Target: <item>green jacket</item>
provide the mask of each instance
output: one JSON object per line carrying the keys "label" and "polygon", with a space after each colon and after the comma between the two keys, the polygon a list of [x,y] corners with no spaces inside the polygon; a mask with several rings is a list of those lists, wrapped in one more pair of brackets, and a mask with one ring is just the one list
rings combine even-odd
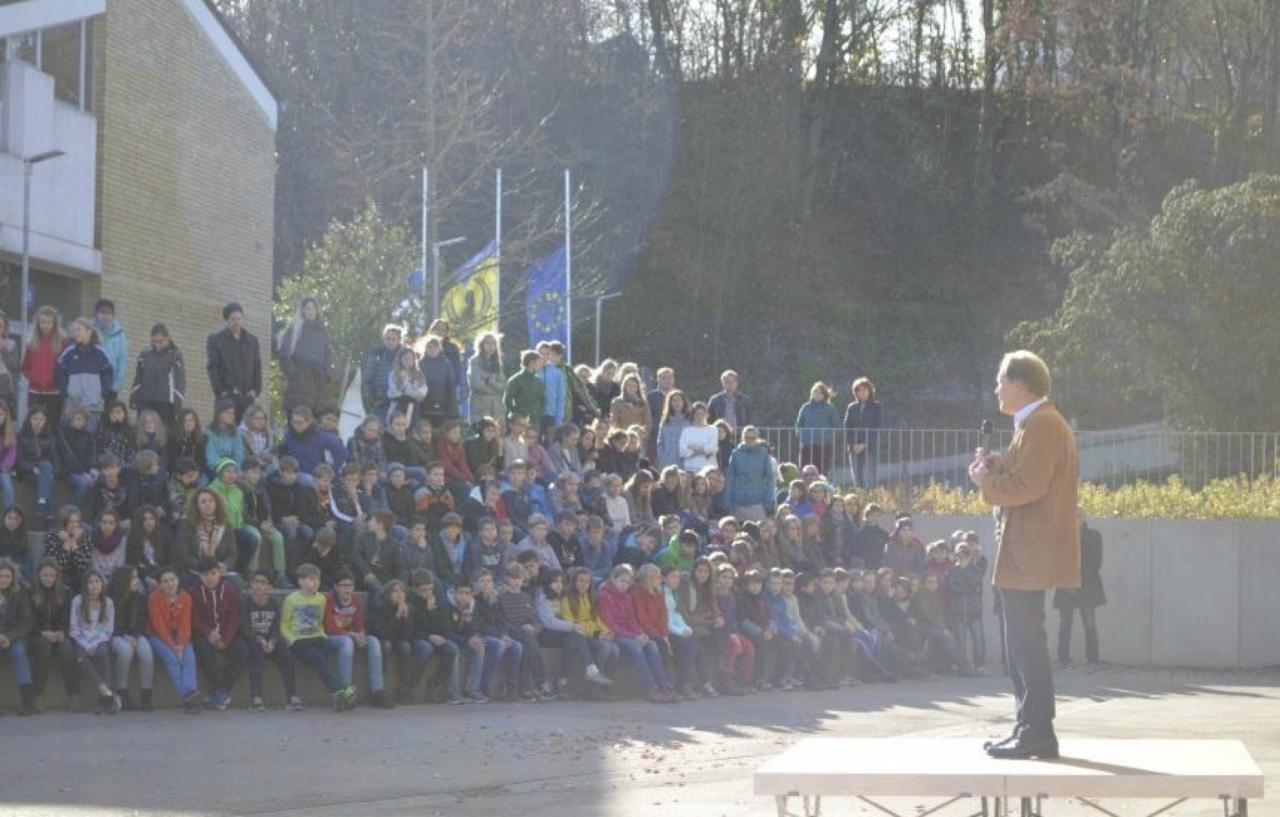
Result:
{"label": "green jacket", "polygon": [[533,371],[523,369],[508,379],[503,399],[508,421],[520,414],[529,418],[535,428],[542,418],[544,407],[544,383]]}
{"label": "green jacket", "polygon": [[677,534],[673,536],[665,548],[658,553],[654,560],[660,567],[671,566],[678,570],[688,573],[692,572],[694,565],[694,556],[687,556]]}
{"label": "green jacket", "polygon": [[219,477],[226,465],[235,465],[232,461],[224,459],[218,463],[218,476],[210,483],[209,488],[222,498],[228,527],[234,530],[245,526],[244,515],[244,494],[239,484],[228,484]]}

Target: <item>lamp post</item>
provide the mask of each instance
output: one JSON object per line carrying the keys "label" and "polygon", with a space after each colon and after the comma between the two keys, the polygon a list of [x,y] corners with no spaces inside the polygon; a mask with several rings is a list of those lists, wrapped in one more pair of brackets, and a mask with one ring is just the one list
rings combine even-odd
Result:
{"label": "lamp post", "polygon": [[602,307],[604,302],[621,296],[622,292],[615,292],[595,297],[595,365],[599,366],[601,358],[602,316]]}
{"label": "lamp post", "polygon": [[65,155],[64,151],[54,149],[23,159],[24,170],[23,215],[22,231],[20,312],[22,327],[19,344],[19,359],[25,352],[25,338],[27,334],[28,311],[27,298],[29,287],[30,250],[29,246],[30,234],[30,207],[31,183],[35,165]]}
{"label": "lamp post", "polygon": [[439,273],[440,257],[440,249],[466,241],[466,237],[462,236],[432,243],[431,247],[432,255],[433,310],[432,314],[433,320],[440,318],[440,277]]}

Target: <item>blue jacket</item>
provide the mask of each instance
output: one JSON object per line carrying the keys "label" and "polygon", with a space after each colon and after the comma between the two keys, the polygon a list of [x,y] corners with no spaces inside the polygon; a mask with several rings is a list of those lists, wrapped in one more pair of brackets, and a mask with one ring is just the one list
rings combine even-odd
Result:
{"label": "blue jacket", "polygon": [[124,387],[125,379],[129,366],[127,337],[118,321],[113,320],[112,324],[105,329],[95,323],[95,327],[99,333],[103,349],[112,367],[113,373],[113,380],[112,391],[120,393]]}
{"label": "blue jacket", "polygon": [[104,407],[105,395],[113,390],[114,378],[111,363],[102,347],[96,343],[84,346],[73,343],[65,348],[58,357],[55,367],[55,376],[59,390],[66,398],[66,408],[82,407],[92,412],[101,412]]}
{"label": "blue jacket", "polygon": [[689,419],[683,416],[677,416],[670,419],[659,427],[657,447],[657,465],[660,470],[669,465],[680,465],[682,461],[680,456],[679,447],[681,433],[690,423]]}
{"label": "blue jacket", "polygon": [[564,378],[564,374],[558,366],[550,365],[545,365],[540,371],[538,375],[544,384],[544,393],[543,416],[551,417],[557,425],[563,425],[566,419],[565,402],[566,383]]}
{"label": "blue jacket", "polygon": [[776,506],[776,484],[771,458],[766,443],[748,445],[744,443],[738,445],[731,454],[725,476],[726,481],[725,494],[730,507],[760,504],[771,514]]}
{"label": "blue jacket", "polygon": [[230,459],[235,463],[237,468],[241,467],[246,455],[245,447],[241,435],[233,429],[230,433],[219,433],[208,427],[206,431],[206,454],[205,471],[210,474],[215,474],[217,464],[224,459]]}
{"label": "blue jacket", "polygon": [[829,445],[835,442],[835,430],[842,428],[839,415],[835,407],[829,402],[817,402],[810,400],[801,407],[795,424],[800,444],[805,445]]}
{"label": "blue jacket", "polygon": [[302,474],[311,474],[316,466],[327,461],[325,455],[327,451],[332,461],[328,463],[334,468],[335,472],[339,471],[347,459],[347,451],[336,436],[314,427],[300,436],[292,428],[288,429],[284,438],[277,448],[278,456],[292,456],[298,460]]}
{"label": "blue jacket", "polygon": [[771,613],[771,622],[780,635],[788,639],[794,638],[796,634],[786,610],[785,601],[781,595],[776,595],[769,592],[767,587],[764,592],[768,601]]}

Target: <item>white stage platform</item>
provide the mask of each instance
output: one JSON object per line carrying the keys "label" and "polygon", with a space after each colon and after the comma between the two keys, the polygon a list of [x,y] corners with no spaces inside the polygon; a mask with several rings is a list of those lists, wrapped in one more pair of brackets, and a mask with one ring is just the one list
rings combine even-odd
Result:
{"label": "white stage platform", "polygon": [[757,769],[754,779],[755,794],[775,796],[779,817],[787,815],[787,797],[802,797],[806,814],[818,815],[822,796],[854,796],[889,814],[896,814],[871,798],[947,798],[945,802],[915,814],[920,817],[965,798],[981,798],[981,814],[987,814],[987,799],[994,801],[996,815],[1008,815],[1008,801],[1018,799],[1023,815],[1040,815],[1044,798],[1071,798],[1105,814],[1112,813],[1094,801],[1113,798],[1174,800],[1148,815],[1152,817],[1187,799],[1223,799],[1225,817],[1247,817],[1247,800],[1263,796],[1264,777],[1240,740],[1131,740],[1071,739],[1060,741],[1060,760],[1001,760],[987,757],[979,739],[879,738],[813,738],[802,741]]}

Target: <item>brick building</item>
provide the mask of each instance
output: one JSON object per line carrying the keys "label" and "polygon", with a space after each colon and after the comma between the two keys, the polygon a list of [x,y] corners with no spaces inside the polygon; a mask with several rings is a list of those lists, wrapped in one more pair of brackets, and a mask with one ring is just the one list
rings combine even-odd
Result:
{"label": "brick building", "polygon": [[32,284],[28,305],[53,304],[69,319],[89,312],[98,296],[112,297],[130,340],[131,359],[143,348],[154,321],[167,323],[190,368],[188,402],[206,418],[212,402],[205,371],[204,338],[221,325],[220,308],[231,299],[245,305],[247,327],[269,348],[277,102],[207,0],[0,0],[0,308],[16,322],[19,312],[23,158],[58,149],[63,155],[33,166],[30,229]]}

